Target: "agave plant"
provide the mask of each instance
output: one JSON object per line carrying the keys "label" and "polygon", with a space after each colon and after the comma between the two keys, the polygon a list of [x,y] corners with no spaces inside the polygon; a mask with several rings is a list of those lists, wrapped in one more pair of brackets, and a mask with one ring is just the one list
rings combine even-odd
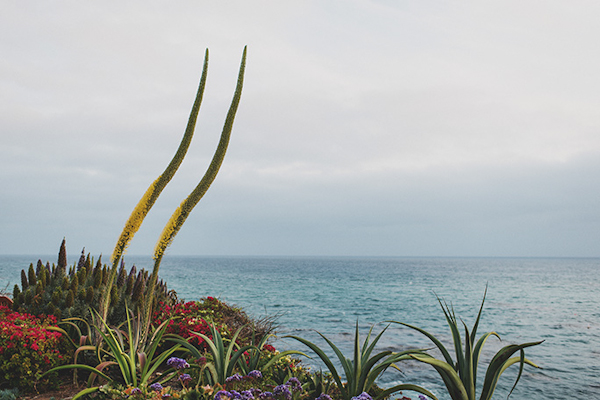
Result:
{"label": "agave plant", "polygon": [[[93,326],[103,342],[96,346],[87,344],[79,347],[75,354],[85,350],[94,350],[100,363],[94,367],[84,364],[73,364],[56,367],[47,372],[69,369],[79,369],[91,372],[88,381],[88,387],[74,396],[73,400],[98,391],[101,387],[93,385],[98,375],[113,384],[120,382],[133,387],[144,387],[153,382],[151,378],[158,368],[176,351],[180,349],[180,345],[172,346],[156,356],[156,351],[163,338],[169,320],[162,323],[154,332],[146,347],[140,342],[143,328],[139,314],[134,322],[127,311],[126,330],[109,327],[105,320],[97,313],[102,326]],[[120,379],[116,381],[102,371],[109,366],[117,366],[120,373]],[[177,373],[173,372],[165,377],[160,378],[163,382],[168,380]]]}
{"label": "agave plant", "polygon": [[[253,345],[247,345],[240,348],[235,342],[243,328],[241,326],[234,334],[228,345],[214,325],[211,325],[210,330],[211,338],[203,334],[196,332],[191,333],[202,338],[207,344],[213,360],[205,365],[209,372],[210,383],[224,385],[227,378],[232,375],[238,361],[245,351],[252,349]],[[198,359],[203,356],[198,349],[183,338],[174,337],[168,340],[170,340],[185,348],[191,353],[192,357]]]}
{"label": "agave plant", "polygon": [[[387,321],[408,327],[421,333],[431,340],[443,355],[444,360],[439,360],[427,354],[409,354],[410,358],[431,365],[440,375],[450,395],[453,400],[476,400],[477,369],[482,349],[488,338],[494,336],[500,339],[499,335],[495,332],[488,332],[484,334],[476,341],[476,335],[487,292],[487,287],[474,325],[470,332],[465,323],[461,320],[465,332],[464,349],[461,339],[459,323],[452,307],[437,297],[452,334],[456,361],[453,360],[449,352],[439,340],[431,334],[421,328],[398,321]],[[499,350],[490,361],[484,379],[479,398],[481,400],[491,400],[499,378],[506,369],[514,364],[519,364],[519,371],[515,382],[509,394],[509,397],[519,381],[525,364],[538,368],[541,368],[525,358],[524,348],[540,345],[544,341],[538,341],[520,344],[508,345]],[[511,357],[518,352],[519,356]]]}
{"label": "agave plant", "polygon": [[[371,327],[362,347],[360,345],[359,332],[357,320],[354,341],[354,355],[352,360],[346,357],[337,346],[321,333],[317,332],[328,344],[336,355],[344,371],[346,383],[342,383],[342,378],[338,373],[333,363],[323,350],[313,343],[305,339],[295,336],[285,336],[299,341],[314,351],[327,367],[340,391],[343,400],[350,400],[364,392],[369,392],[378,377],[390,367],[398,369],[395,364],[400,361],[408,359],[411,355],[425,355],[422,349],[410,350],[397,353],[388,350],[380,352],[372,356],[373,350],[383,334],[387,330],[387,326],[376,336],[372,343],[369,343],[374,326]],[[430,397],[435,398],[430,392],[419,386],[411,384],[400,384],[379,393],[374,400],[384,398],[396,392],[404,390],[412,390],[426,395]]]}
{"label": "agave plant", "polygon": [[251,342],[251,347],[246,351],[248,352],[242,354],[241,359],[238,360],[238,365],[242,373],[246,375],[254,370],[261,370],[265,371],[267,370],[277,363],[277,361],[284,357],[294,355],[300,355],[308,357],[306,354],[296,350],[288,350],[280,352],[269,359],[266,363],[262,362],[264,354],[263,349],[268,339],[276,336],[272,334],[268,334],[263,336],[259,342],[255,344],[255,336],[253,335]]}

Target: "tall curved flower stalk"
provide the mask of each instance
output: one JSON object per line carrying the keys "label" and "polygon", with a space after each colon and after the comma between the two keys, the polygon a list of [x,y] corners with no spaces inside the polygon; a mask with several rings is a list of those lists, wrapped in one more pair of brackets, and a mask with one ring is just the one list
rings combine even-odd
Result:
{"label": "tall curved flower stalk", "polygon": [[119,262],[128,245],[141,225],[146,216],[163,190],[173,177],[183,160],[189,147],[193,136],[198,115],[204,92],[207,75],[209,54],[206,48],[202,74],[194,103],[189,117],[187,126],[184,135],[174,156],[164,171],[148,188],[130,215],[124,227],[113,251],[111,258],[112,267],[108,282],[102,294],[100,305],[100,312],[103,319],[107,319],[110,300],[110,294],[117,272]]}
{"label": "tall curved flower stalk", "polygon": [[[184,223],[194,208],[207,191],[210,186],[215,179],[223,161],[228,145],[235,117],[241,96],[243,84],[246,61],[246,56],[247,48],[245,47],[243,52],[242,59],[238,75],[237,85],[235,91],[223,128],[219,143],[208,168],[203,177],[196,187],[174,212],[164,228],[154,250],[154,265],[147,289],[147,294],[145,300],[143,314],[143,323],[145,327],[149,328],[154,292],[153,288],[157,280],[159,268],[161,262],[165,251],[171,244]],[[147,336],[149,329],[143,330]]]}

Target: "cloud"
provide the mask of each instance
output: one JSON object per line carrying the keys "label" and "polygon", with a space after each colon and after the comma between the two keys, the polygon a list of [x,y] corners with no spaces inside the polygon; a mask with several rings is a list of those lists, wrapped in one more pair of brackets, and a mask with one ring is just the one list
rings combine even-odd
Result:
{"label": "cloud", "polygon": [[74,252],[82,247],[109,254],[127,216],[150,182],[165,168],[182,136],[199,78],[205,47],[211,48],[208,83],[196,133],[185,162],[132,243],[130,253],[149,254],[169,214],[199,181],[215,148],[233,91],[243,45],[249,45],[246,83],[229,150],[218,179],[192,215],[173,244],[172,254],[522,255],[598,255],[590,240],[598,234],[597,190],[599,139],[598,68],[596,2],[573,7],[560,2],[511,2],[499,4],[362,1],[347,2],[224,2],[205,4],[185,1],[170,5],[154,2],[113,3],[39,2],[32,10],[8,4],[0,19],[0,49],[5,56],[0,64],[0,185],[10,189],[1,192],[0,253],[54,252],[65,235]]}

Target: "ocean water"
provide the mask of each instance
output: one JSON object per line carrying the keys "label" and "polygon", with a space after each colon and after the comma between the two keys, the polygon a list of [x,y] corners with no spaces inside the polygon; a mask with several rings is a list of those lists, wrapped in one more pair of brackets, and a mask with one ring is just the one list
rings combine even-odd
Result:
{"label": "ocean water", "polygon": [[[297,335],[313,341],[332,354],[316,331],[323,333],[350,356],[355,325],[357,320],[363,339],[372,323],[376,334],[386,326],[382,321],[395,320],[419,326],[437,336],[453,354],[451,335],[435,295],[453,305],[455,312],[471,328],[476,318],[486,285],[488,290],[478,333],[496,331],[503,341],[490,337],[484,350],[478,374],[481,385],[488,361],[503,345],[544,340],[543,344],[526,349],[526,357],[544,369],[526,366],[520,381],[510,398],[533,400],[560,399],[600,399],[600,259],[466,258],[222,257],[183,257],[167,256],[161,265],[160,276],[187,301],[206,296],[213,296],[240,306],[255,317],[277,315],[278,336]],[[419,384],[445,400],[449,399],[437,372],[427,365],[412,362],[400,365],[402,372],[387,370],[379,381],[380,386],[387,387],[403,382]],[[378,350],[432,347],[431,343],[416,331],[392,324],[383,335]],[[1,256],[0,261],[0,288],[20,282],[20,270],[38,259],[54,262],[56,257],[17,257]],[[506,399],[517,375],[518,367],[512,366],[502,375],[493,399]],[[152,269],[151,258],[127,256],[125,264]],[[273,344],[280,349],[307,349],[294,340],[280,338]],[[306,364],[319,368],[318,361],[306,360]],[[403,393],[416,400],[416,393]],[[78,257],[69,257],[69,263],[75,262]]]}

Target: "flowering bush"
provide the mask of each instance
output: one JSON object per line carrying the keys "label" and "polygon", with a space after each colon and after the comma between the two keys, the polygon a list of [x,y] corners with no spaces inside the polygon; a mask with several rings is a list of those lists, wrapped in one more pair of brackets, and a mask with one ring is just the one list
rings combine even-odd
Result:
{"label": "flowering bush", "polygon": [[0,306],[0,381],[7,382],[20,389],[31,389],[37,384],[52,386],[57,384],[51,375],[40,382],[36,382],[42,373],[66,362],[66,357],[62,355],[60,350],[64,343],[61,339],[61,334],[47,329],[49,325],[56,325],[57,321],[53,315],[36,317],[36,316],[14,312],[5,306]]}
{"label": "flowering bush", "polygon": [[[190,338],[190,342],[202,350],[207,352],[208,348],[207,345],[201,337],[190,333],[195,332],[203,334],[212,339],[210,331],[210,322],[215,323],[217,328],[223,336],[228,337],[232,336],[226,325],[217,321],[222,318],[219,305],[224,305],[220,301],[209,296],[205,301],[197,302],[192,301],[184,303],[178,303],[172,306],[165,304],[161,302],[153,316],[153,325],[157,326],[170,318],[174,318],[168,324],[166,332],[179,335],[186,339]],[[216,307],[214,309],[209,307],[209,305]]]}

